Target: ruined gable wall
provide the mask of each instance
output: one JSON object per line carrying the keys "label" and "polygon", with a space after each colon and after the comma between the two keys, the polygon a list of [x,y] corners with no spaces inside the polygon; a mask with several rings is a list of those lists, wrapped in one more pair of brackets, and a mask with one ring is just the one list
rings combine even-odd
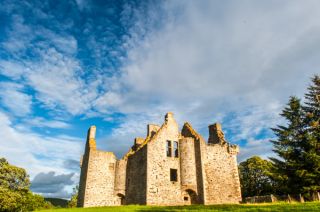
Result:
{"label": "ruined gable wall", "polygon": [[[174,141],[178,142],[180,137],[177,123],[175,121],[170,113],[166,117],[166,122],[154,136],[154,138],[147,144],[148,148],[148,155],[147,178],[147,205],[179,205],[183,204],[182,199],[181,193],[180,170],[180,162],[179,158],[171,157],[167,157],[166,150],[166,140]],[[177,182],[170,182],[170,169],[177,169]],[[172,145],[173,148],[173,142]]]}
{"label": "ruined gable wall", "polygon": [[116,158],[112,152],[107,152],[96,150],[91,150],[89,154],[88,160],[88,164],[86,177],[85,194],[83,203],[83,207],[103,206],[116,205],[114,194],[115,168]]}
{"label": "ruined gable wall", "polygon": [[125,203],[128,204],[146,204],[146,192],[147,170],[147,146],[144,146],[136,152],[128,157],[127,161],[126,176],[126,189],[125,194],[126,192]]}
{"label": "ruined gable wall", "polygon": [[236,152],[232,152],[232,148],[229,149],[228,145],[213,144],[209,144],[206,148],[206,156],[204,159],[204,164],[206,179],[204,183],[206,192],[205,199],[205,204],[226,203],[239,203],[241,200],[241,195],[239,178],[236,157]]}

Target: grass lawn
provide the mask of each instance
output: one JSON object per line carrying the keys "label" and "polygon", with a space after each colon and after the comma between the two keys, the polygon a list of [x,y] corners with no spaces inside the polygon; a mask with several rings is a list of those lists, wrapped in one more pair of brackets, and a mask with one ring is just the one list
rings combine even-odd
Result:
{"label": "grass lawn", "polygon": [[206,206],[202,205],[182,206],[147,206],[133,205],[125,206],[109,207],[83,208],[63,209],[45,210],[42,212],[48,212],[52,211],[57,212],[83,212],[81,211],[88,212],[97,212],[101,211],[105,212],[128,211],[159,211],[157,212],[164,211],[320,211],[320,202],[310,202],[306,203],[277,203],[255,204],[243,204],[235,205],[231,204],[223,205],[210,205]]}

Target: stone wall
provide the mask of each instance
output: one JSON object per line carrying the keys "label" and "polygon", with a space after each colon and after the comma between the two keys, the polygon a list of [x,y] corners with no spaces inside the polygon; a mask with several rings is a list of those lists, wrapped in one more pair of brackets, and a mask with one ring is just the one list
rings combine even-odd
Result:
{"label": "stone wall", "polygon": [[[172,157],[168,157],[166,153],[166,148],[167,140],[171,141],[173,146],[173,141],[178,142],[180,137],[178,126],[171,113],[168,113],[165,118],[165,122],[159,130],[154,136],[152,140],[148,144],[148,151],[147,194],[147,205],[176,205],[183,204],[182,199],[180,185],[181,185],[180,178],[180,162],[179,158],[175,158],[173,152],[173,147],[172,150]],[[177,169],[177,182],[170,181],[170,169]]]}
{"label": "stone wall", "polygon": [[125,194],[126,186],[126,173],[127,163],[127,159],[116,160],[115,180],[114,195],[115,193],[116,198],[118,198],[118,205],[125,204],[125,198],[126,192]]}
{"label": "stone wall", "polygon": [[96,150],[91,150],[89,154],[88,167],[86,182],[86,188],[84,199],[83,207],[102,206],[116,205],[114,194],[115,169],[116,159],[115,155],[111,152],[107,152]]}
{"label": "stone wall", "polygon": [[206,156],[204,159],[204,169],[206,177],[204,184],[205,190],[206,190],[205,201],[206,204],[226,203],[239,203],[241,200],[241,195],[236,156],[235,154],[230,154],[228,151],[228,146],[217,144],[208,144],[206,150]]}
{"label": "stone wall", "polygon": [[129,156],[127,160],[126,175],[126,182],[125,203],[128,204],[146,204],[146,194],[147,172],[147,146],[144,146],[132,155]]}

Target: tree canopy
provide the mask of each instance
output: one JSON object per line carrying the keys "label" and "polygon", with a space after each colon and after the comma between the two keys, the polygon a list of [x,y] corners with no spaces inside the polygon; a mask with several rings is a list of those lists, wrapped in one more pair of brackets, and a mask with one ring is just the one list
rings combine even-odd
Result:
{"label": "tree canopy", "polygon": [[7,160],[3,158],[0,158],[0,211],[32,211],[36,209],[43,208],[47,208],[51,207],[50,203],[46,202],[42,196],[32,193],[29,188],[30,186],[30,182],[29,177],[24,169],[9,164]]}
{"label": "tree canopy", "polygon": [[255,196],[262,195],[271,194],[273,191],[273,182],[271,176],[272,163],[270,161],[266,160],[263,159],[258,156],[254,156],[244,161],[239,164],[239,171],[241,186],[242,193],[243,197]]}

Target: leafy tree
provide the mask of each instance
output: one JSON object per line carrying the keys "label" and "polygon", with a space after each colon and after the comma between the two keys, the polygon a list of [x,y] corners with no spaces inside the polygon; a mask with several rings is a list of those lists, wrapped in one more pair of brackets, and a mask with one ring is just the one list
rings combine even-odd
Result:
{"label": "leafy tree", "polygon": [[73,187],[73,193],[69,202],[68,203],[68,208],[73,208],[77,207],[78,194],[79,188],[77,185],[74,189]]}
{"label": "leafy tree", "polygon": [[28,191],[29,189],[30,184],[29,177],[24,169],[14,166],[10,165],[4,158],[0,158],[0,187],[5,188],[7,188],[13,191]]}
{"label": "leafy tree", "polygon": [[24,169],[14,166],[10,165],[4,158],[0,158],[0,211],[30,211],[41,208],[48,208],[52,207],[50,203],[46,202],[42,196],[33,193],[29,190],[30,184],[29,177]]}
{"label": "leafy tree", "polygon": [[242,193],[243,197],[255,196],[260,195],[264,195],[273,193],[273,181],[271,177],[272,163],[257,156],[254,156],[244,161],[239,164],[239,171]]}

